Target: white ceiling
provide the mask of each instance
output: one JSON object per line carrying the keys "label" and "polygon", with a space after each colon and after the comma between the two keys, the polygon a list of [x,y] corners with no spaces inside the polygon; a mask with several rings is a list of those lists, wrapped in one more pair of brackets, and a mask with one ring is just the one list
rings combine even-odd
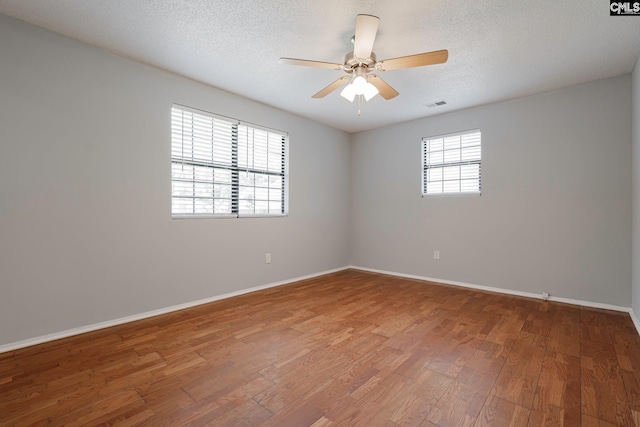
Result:
{"label": "white ceiling", "polygon": [[[350,132],[354,132],[450,111],[551,90],[566,86],[631,72],[640,52],[640,16],[610,17],[607,0],[402,0],[176,0],[0,0],[0,12],[102,48],[329,125]],[[387,101],[379,96],[363,105],[361,117],[357,117],[357,106],[339,97],[339,90],[322,99],[312,99],[311,95],[342,75],[341,71],[282,65],[277,63],[280,56],[342,63],[344,54],[350,50],[356,16],[359,12],[380,16],[380,25],[374,48],[379,60],[442,49],[449,49],[449,62],[439,65],[377,73],[401,93],[397,98]],[[448,101],[445,107],[427,108],[426,104],[441,100]]]}

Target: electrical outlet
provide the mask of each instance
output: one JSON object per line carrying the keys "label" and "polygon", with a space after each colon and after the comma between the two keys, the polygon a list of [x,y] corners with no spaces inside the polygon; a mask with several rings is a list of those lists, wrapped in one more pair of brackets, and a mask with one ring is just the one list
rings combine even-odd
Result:
{"label": "electrical outlet", "polygon": [[434,260],[439,260],[440,258],[440,251],[438,250],[434,250],[433,257]]}
{"label": "electrical outlet", "polygon": [[265,258],[265,262],[266,264],[270,264],[271,262],[271,253],[266,253]]}

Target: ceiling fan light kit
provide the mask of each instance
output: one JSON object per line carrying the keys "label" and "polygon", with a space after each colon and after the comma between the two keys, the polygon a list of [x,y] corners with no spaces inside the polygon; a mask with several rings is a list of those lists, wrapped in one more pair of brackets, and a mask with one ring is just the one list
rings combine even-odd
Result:
{"label": "ceiling fan light kit", "polygon": [[395,98],[399,93],[392,87],[372,71],[386,71],[444,63],[448,60],[448,50],[442,50],[377,61],[376,55],[372,50],[379,24],[379,18],[373,15],[359,14],[356,19],[356,30],[353,39],[354,47],[353,51],[346,54],[343,64],[323,62],[292,58],[280,58],[279,63],[283,64],[325,68],[344,71],[349,75],[339,78],[312,96],[314,98],[322,98],[347,83],[340,95],[352,103],[357,96],[367,102],[379,93],[386,101]]}
{"label": "ceiling fan light kit", "polygon": [[366,102],[368,101],[378,94],[379,90],[373,84],[368,81],[368,77],[362,67],[356,68],[349,84],[344,88],[340,94],[341,96],[351,102],[353,102],[356,96],[363,96]]}

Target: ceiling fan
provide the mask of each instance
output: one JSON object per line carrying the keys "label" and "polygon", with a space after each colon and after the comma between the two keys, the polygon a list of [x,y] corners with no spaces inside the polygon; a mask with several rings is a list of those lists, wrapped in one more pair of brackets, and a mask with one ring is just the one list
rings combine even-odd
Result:
{"label": "ceiling fan", "polygon": [[350,82],[341,92],[341,96],[352,102],[357,94],[368,101],[379,93],[386,101],[395,97],[400,93],[371,71],[385,71],[445,63],[448,58],[448,50],[442,50],[377,61],[376,55],[372,50],[379,24],[379,18],[373,15],[359,14],[356,19],[355,35],[352,39],[354,50],[346,54],[343,64],[292,58],[280,58],[278,63],[283,64],[325,68],[344,71],[348,74],[341,77],[330,84],[312,96],[314,98],[322,98],[335,90],[345,83]]}

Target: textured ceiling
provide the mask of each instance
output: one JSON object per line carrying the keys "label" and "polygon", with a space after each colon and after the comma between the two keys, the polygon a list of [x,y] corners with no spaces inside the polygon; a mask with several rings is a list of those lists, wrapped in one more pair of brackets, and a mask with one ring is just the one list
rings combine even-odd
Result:
{"label": "textured ceiling", "polygon": [[[509,0],[405,0],[401,1],[367,0],[135,0],[0,0],[0,12],[102,48],[327,124],[346,131],[352,132],[502,100],[551,90],[566,86],[631,72],[640,52],[640,16],[610,17],[607,0]],[[379,96],[362,106],[362,116],[357,116],[357,106],[339,97],[339,90],[322,99],[312,99],[311,95],[342,75],[341,71],[281,65],[277,59],[282,56],[341,63],[345,53],[351,50],[356,15],[360,13],[380,16],[380,25],[374,48],[379,60],[441,49],[449,49],[449,62],[439,65],[378,73],[401,94],[388,102]],[[445,99],[447,106],[430,108],[425,105]]]}

